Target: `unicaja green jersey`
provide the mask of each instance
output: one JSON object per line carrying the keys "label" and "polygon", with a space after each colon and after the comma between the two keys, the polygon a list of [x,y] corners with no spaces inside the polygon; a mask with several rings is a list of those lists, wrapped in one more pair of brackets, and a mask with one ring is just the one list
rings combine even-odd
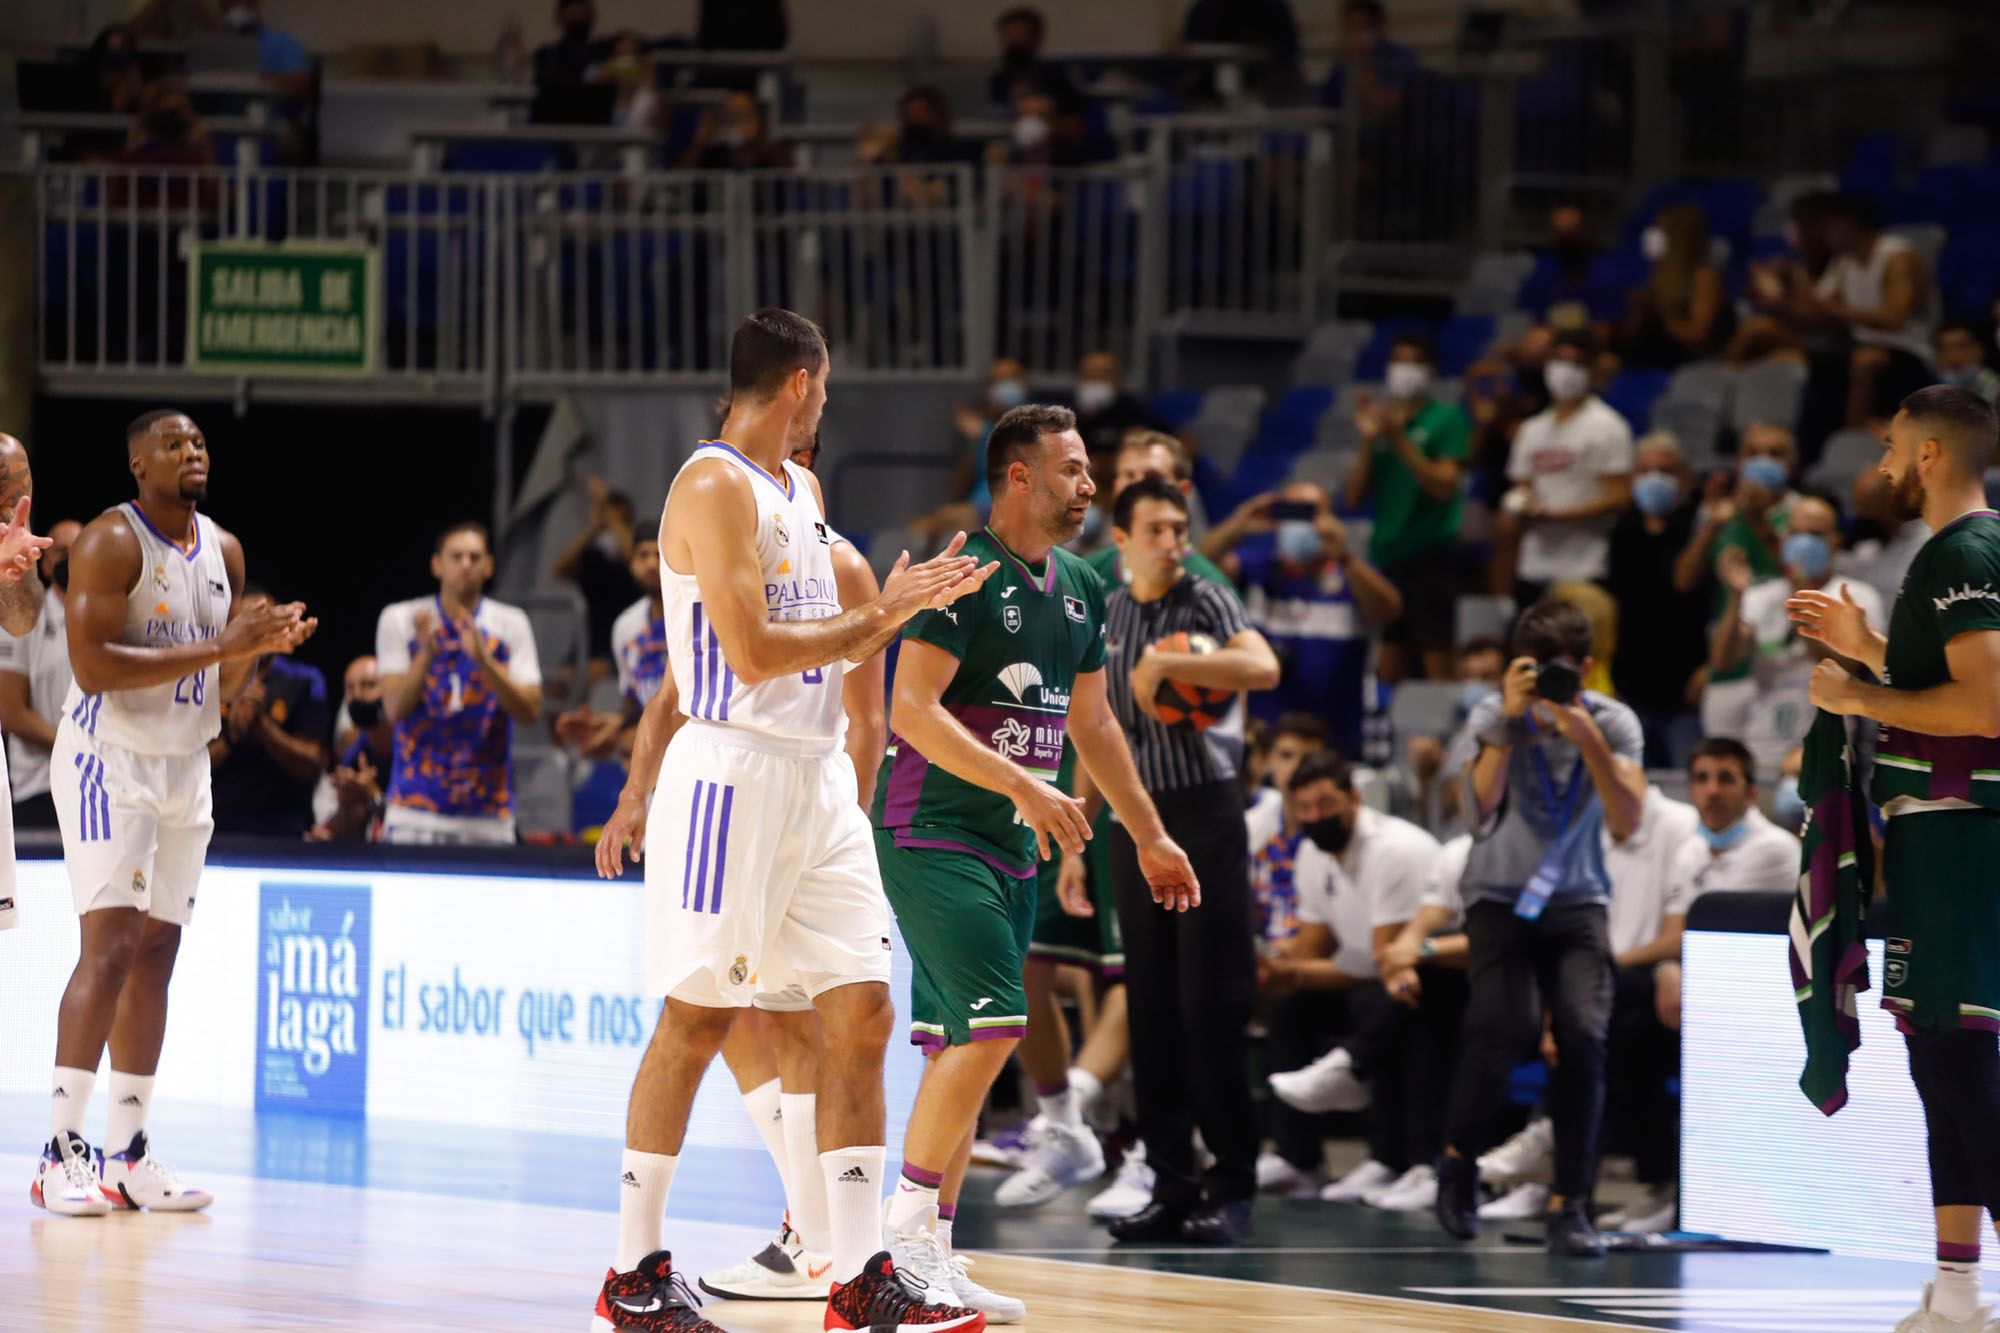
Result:
{"label": "unicaja green jersey", "polygon": [[[1075,678],[1104,667],[1104,584],[1082,559],[1059,548],[1032,566],[1013,554],[988,529],[969,539],[963,553],[1000,567],[979,591],[944,609],[920,613],[905,626],[903,638],[928,643],[952,655],[960,664],[941,700],[946,710],[981,742],[1045,781],[1055,782],[1066,750],[1066,720]],[[874,820],[902,847],[968,851],[1011,876],[1033,876],[1037,850],[1031,830],[1017,819],[1014,803],[1004,795],[964,781],[935,764],[902,738],[893,736],[878,782]]]}
{"label": "unicaja green jersey", "polygon": [[[1885,652],[1885,683],[1897,690],[1935,688],[1950,679],[1946,649],[1952,638],[1971,631],[2000,630],[2000,513],[1978,509],[1958,518],[1931,537],[1917,553],[1905,577],[1891,616]],[[1885,725],[1881,728],[1871,793],[1889,817],[1921,810],[1978,808],[2000,811],[2000,740],[1974,735],[1942,737],[1920,734]]]}

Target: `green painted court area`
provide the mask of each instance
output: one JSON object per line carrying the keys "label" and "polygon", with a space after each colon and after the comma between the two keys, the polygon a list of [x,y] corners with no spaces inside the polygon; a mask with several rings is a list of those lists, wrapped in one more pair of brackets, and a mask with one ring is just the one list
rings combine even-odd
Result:
{"label": "green painted court area", "polygon": [[[1535,1233],[1534,1224],[1494,1223],[1474,1246],[1454,1243],[1424,1214],[1391,1214],[1356,1206],[1266,1198],[1258,1204],[1258,1233],[1251,1245],[1236,1250],[1160,1247],[1116,1247],[1083,1213],[1089,1192],[1078,1189],[1033,1214],[1009,1215],[985,1204],[1001,1173],[974,1171],[956,1233],[962,1248],[1434,1303],[1438,1321],[1412,1327],[1463,1328],[1463,1306],[1605,1327],[1690,1330],[1711,1333],[1887,1333],[1917,1302],[1928,1266],[1813,1255],[1757,1253],[1616,1253],[1599,1262],[1550,1258],[1538,1245],[1509,1244],[1505,1235]],[[1563,1326],[1523,1321],[1522,1328]]]}

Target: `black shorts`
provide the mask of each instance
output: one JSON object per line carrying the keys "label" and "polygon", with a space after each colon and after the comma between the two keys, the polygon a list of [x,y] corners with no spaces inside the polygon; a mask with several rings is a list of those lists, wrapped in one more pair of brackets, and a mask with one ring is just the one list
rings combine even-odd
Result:
{"label": "black shorts", "polygon": [[1455,641],[1455,605],[1462,586],[1456,551],[1445,547],[1381,569],[1383,574],[1397,588],[1403,599],[1403,614],[1383,630],[1384,642],[1413,645],[1418,651],[1451,650]]}

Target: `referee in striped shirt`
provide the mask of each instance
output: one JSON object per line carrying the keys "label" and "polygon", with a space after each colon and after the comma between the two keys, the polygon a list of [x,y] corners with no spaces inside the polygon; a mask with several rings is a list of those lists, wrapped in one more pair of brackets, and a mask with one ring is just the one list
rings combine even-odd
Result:
{"label": "referee in striped shirt", "polygon": [[[1143,784],[1192,861],[1202,885],[1202,901],[1196,909],[1178,914],[1156,904],[1140,871],[1133,841],[1122,825],[1111,824],[1110,859],[1119,921],[1125,940],[1133,1071],[1141,1132],[1157,1182],[1150,1207],[1110,1228],[1117,1240],[1237,1243],[1249,1234],[1258,1141],[1244,1047],[1256,991],[1248,850],[1239,774],[1244,749],[1242,691],[1271,688],[1279,681],[1279,660],[1230,589],[1184,572],[1188,530],[1187,501],[1172,483],[1149,477],[1125,487],[1113,507],[1113,535],[1130,582],[1111,591],[1106,607],[1107,680],[1111,704],[1125,730]],[[1153,700],[1166,680],[1238,692],[1217,724],[1203,731],[1162,723]],[[1208,636],[1217,647],[1206,653],[1153,648],[1174,633]],[[1197,1126],[1216,1163],[1205,1175],[1198,1165],[1193,1136]]]}

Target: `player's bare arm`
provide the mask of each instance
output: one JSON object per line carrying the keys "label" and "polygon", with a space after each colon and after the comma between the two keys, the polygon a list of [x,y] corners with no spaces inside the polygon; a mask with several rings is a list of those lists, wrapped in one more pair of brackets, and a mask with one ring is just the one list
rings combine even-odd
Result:
{"label": "player's bare arm", "polygon": [[[843,702],[848,722],[846,751],[856,770],[859,803],[865,811],[871,804],[887,741],[885,689],[886,664],[878,650],[843,672]],[[861,606],[879,595],[880,588],[869,565],[851,543],[841,542],[833,548],[832,558],[841,606]]]}
{"label": "player's bare arm", "polygon": [[960,667],[960,659],[936,646],[919,640],[907,640],[901,650],[890,718],[891,728],[931,762],[964,781],[1001,794],[1013,801],[1023,822],[1034,832],[1039,856],[1046,860],[1055,849],[1079,853],[1091,833],[1079,802],[992,749],[977,738],[943,706],[942,698]]}
{"label": "player's bare arm", "polygon": [[941,608],[978,589],[996,568],[957,554],[965,539],[961,532],[940,556],[916,565],[901,557],[876,599],[827,619],[794,622],[770,620],[755,542],[758,515],[749,477],[727,463],[711,460],[690,465],[670,495],[663,529],[667,567],[694,575],[707,616],[738,679],[750,685],[863,655],[872,643],[878,649],[910,618],[921,610]]}
{"label": "player's bare arm", "polygon": [[1820,661],[1811,678],[1810,693],[1813,704],[1834,714],[1865,716],[1895,728],[1924,735],[2000,737],[2000,630],[1972,630],[1953,637],[1945,647],[1950,679],[1927,689],[1899,690],[1860,681],[1833,659]]}
{"label": "player's bare arm", "polygon": [[677,684],[672,670],[665,672],[660,686],[641,712],[635,731],[627,781],[614,811],[601,830],[595,853],[596,864],[602,878],[615,878],[622,872],[627,845],[634,863],[643,855],[646,823],[651,798],[669,741],[686,719],[680,710]]}
{"label": "player's bare arm", "polygon": [[[127,597],[139,578],[143,563],[139,541],[122,516],[113,511],[90,522],[72,545],[69,561],[70,585],[66,600],[69,651],[74,678],[85,693],[135,689],[169,683],[195,671],[228,662],[248,662],[265,653],[289,652],[315,628],[298,603],[268,606],[236,615],[240,599],[233,598],[231,619],[217,638],[197,643],[153,646],[120,643],[125,631]],[[222,551],[233,582],[232,593],[240,591],[243,574],[242,549],[229,534],[222,534]]]}
{"label": "player's bare arm", "polygon": [[1185,853],[1169,836],[1152,801],[1144,789],[1109,701],[1104,669],[1078,674],[1073,686],[1067,721],[1068,738],[1076,744],[1081,765],[1079,783],[1086,772],[1133,838],[1142,871],[1157,903],[1181,912],[1200,905],[1200,885]]}
{"label": "player's bare arm", "polygon": [[540,684],[524,686],[515,682],[504,664],[494,655],[491,645],[470,613],[460,612],[454,619],[454,629],[473,656],[481,672],[492,686],[501,709],[518,724],[533,724],[540,716],[542,693]]}
{"label": "player's bare arm", "polygon": [[0,525],[0,627],[18,637],[31,631],[38,620],[43,593],[36,569],[42,551],[52,544],[49,539],[34,536],[29,521],[33,482],[26,447],[11,435],[0,434],[0,515],[6,518]]}
{"label": "player's bare arm", "polygon": [[1157,718],[1155,697],[1162,682],[1170,679],[1204,687],[1240,691],[1268,690],[1277,686],[1281,670],[1278,658],[1264,636],[1254,628],[1244,628],[1213,652],[1202,653],[1147,649],[1134,664],[1130,676],[1136,705],[1148,715]]}

